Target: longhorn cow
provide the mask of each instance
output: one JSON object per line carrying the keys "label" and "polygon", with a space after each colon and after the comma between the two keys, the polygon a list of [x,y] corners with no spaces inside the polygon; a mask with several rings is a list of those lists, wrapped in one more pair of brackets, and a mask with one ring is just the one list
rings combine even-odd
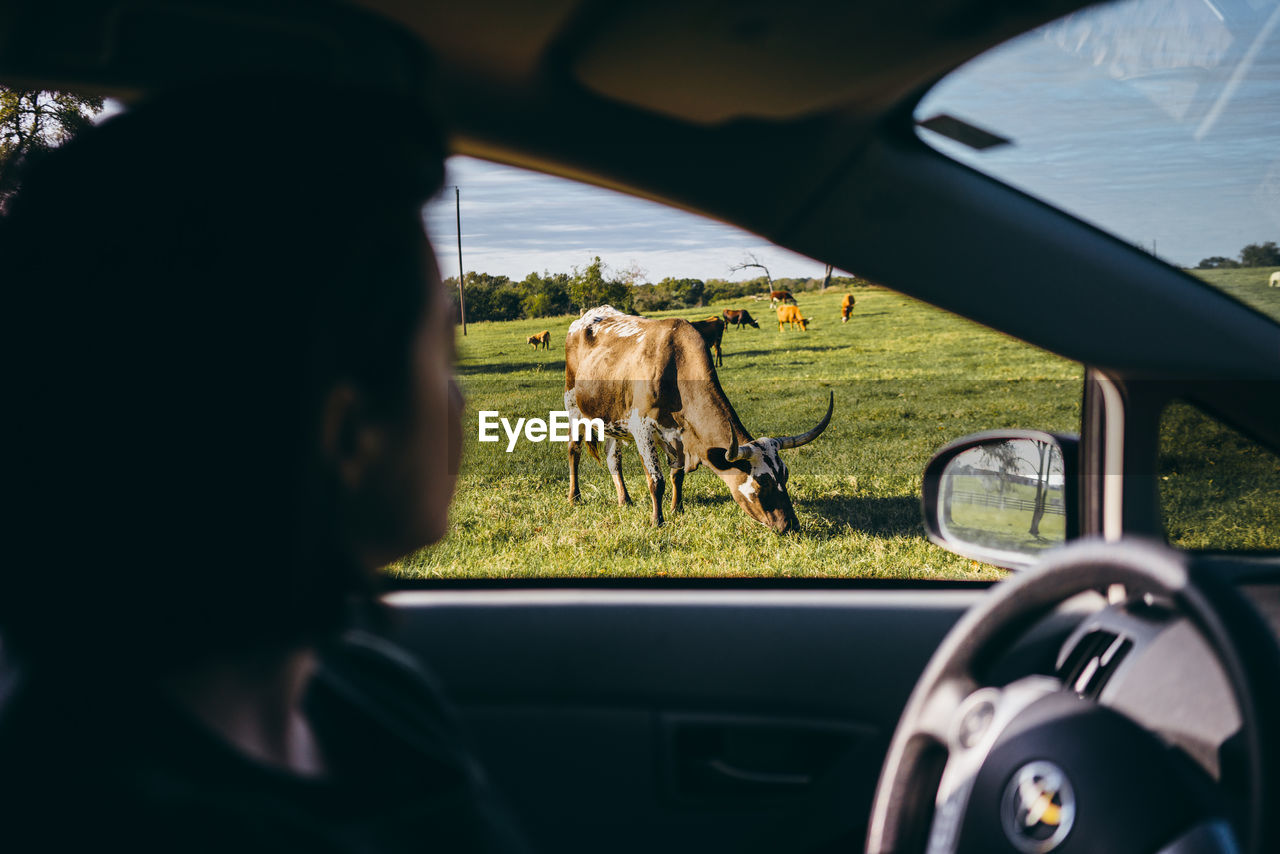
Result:
{"label": "longhorn cow", "polygon": [[[725,482],[735,502],[753,519],[782,534],[799,524],[786,488],[788,471],[778,452],[807,444],[820,436],[830,422],[835,400],[830,396],[828,410],[816,426],[797,436],[751,438],[722,389],[703,340],[691,323],[678,319],[644,319],[624,314],[607,305],[590,310],[572,324],[566,337],[565,409],[574,418],[601,418],[605,423],[605,462],[614,482],[620,506],[632,503],[621,473],[621,442],[633,442],[639,451],[650,490],[653,525],[663,524],[664,457],[672,480],[671,513],[681,512],[683,476],[705,463]],[[569,502],[579,502],[578,466],[581,442],[569,441]],[[595,440],[586,442],[590,453],[599,459]]]}

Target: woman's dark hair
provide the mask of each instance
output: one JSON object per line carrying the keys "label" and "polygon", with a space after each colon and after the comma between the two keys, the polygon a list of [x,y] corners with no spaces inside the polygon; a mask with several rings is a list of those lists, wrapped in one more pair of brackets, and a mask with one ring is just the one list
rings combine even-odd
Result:
{"label": "woman's dark hair", "polygon": [[441,186],[444,148],[440,132],[416,103],[297,81],[255,80],[170,92],[92,128],[27,168],[0,224],[0,279],[4,286],[10,506],[18,506],[0,576],[0,633],[19,660],[106,658],[103,667],[145,671],[240,647],[295,642],[333,628],[347,598],[369,583],[336,534],[336,487],[319,458],[321,401],[338,382],[353,383],[368,406],[392,416],[408,397],[411,346],[426,310],[427,256],[420,207]]}

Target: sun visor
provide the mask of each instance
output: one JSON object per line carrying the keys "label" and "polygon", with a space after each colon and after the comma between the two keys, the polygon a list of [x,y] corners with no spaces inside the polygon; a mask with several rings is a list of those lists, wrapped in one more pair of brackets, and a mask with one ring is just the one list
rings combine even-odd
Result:
{"label": "sun visor", "polygon": [[584,87],[611,99],[695,123],[716,124],[742,118],[785,120],[845,108],[870,114],[888,107],[949,69],[998,41],[1083,5],[1077,0],[995,4],[961,0],[900,4],[890,0],[852,3],[803,0],[788,3],[724,2],[717,0],[643,0],[616,4],[573,42],[578,48],[571,64],[572,74]]}

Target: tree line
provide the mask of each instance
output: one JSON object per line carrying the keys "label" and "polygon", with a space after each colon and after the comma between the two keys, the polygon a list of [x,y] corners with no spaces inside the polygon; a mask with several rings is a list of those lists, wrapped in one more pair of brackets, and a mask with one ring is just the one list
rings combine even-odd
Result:
{"label": "tree line", "polygon": [[92,118],[104,108],[104,99],[99,96],[85,96],[71,93],[33,89],[17,89],[0,86],[0,210],[14,190],[17,167],[25,160],[61,145],[81,130],[92,124]]}
{"label": "tree line", "polygon": [[[608,304],[628,313],[699,308],[712,302],[766,294],[772,288],[799,292],[820,290],[823,285],[823,278],[769,278],[764,276],[738,281],[667,277],[655,283],[646,282],[644,271],[634,268],[613,272],[597,255],[591,263],[566,273],[532,272],[517,283],[508,277],[478,272],[467,272],[464,281],[467,322],[500,321],[576,314],[582,309]],[[870,284],[856,277],[834,276],[829,283],[833,288]],[[457,313],[457,276],[445,279]]]}
{"label": "tree line", "polygon": [[1259,244],[1249,244],[1242,248],[1238,260],[1221,256],[1212,256],[1201,260],[1196,269],[1222,269],[1248,267],[1265,267],[1280,266],[1280,248],[1274,240]]}

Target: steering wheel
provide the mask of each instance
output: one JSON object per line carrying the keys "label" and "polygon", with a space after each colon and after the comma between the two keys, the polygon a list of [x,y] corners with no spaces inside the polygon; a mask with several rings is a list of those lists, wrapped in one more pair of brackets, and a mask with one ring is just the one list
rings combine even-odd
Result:
{"label": "steering wheel", "polygon": [[[1222,573],[1197,568],[1186,556],[1160,543],[1080,541],[1051,553],[1039,567],[1001,583],[953,627],[928,664],[909,699],[889,747],[873,803],[867,854],[955,854],[1009,852],[1020,854],[1226,854],[1280,852],[1280,647],[1258,613]],[[1206,772],[1129,716],[1076,694],[1056,679],[1035,674],[1001,687],[981,685],[978,674],[1021,634],[1069,597],[1122,584],[1128,597],[1150,597],[1172,607],[1195,626],[1217,658],[1232,689],[1240,717],[1243,797],[1228,801]]]}

